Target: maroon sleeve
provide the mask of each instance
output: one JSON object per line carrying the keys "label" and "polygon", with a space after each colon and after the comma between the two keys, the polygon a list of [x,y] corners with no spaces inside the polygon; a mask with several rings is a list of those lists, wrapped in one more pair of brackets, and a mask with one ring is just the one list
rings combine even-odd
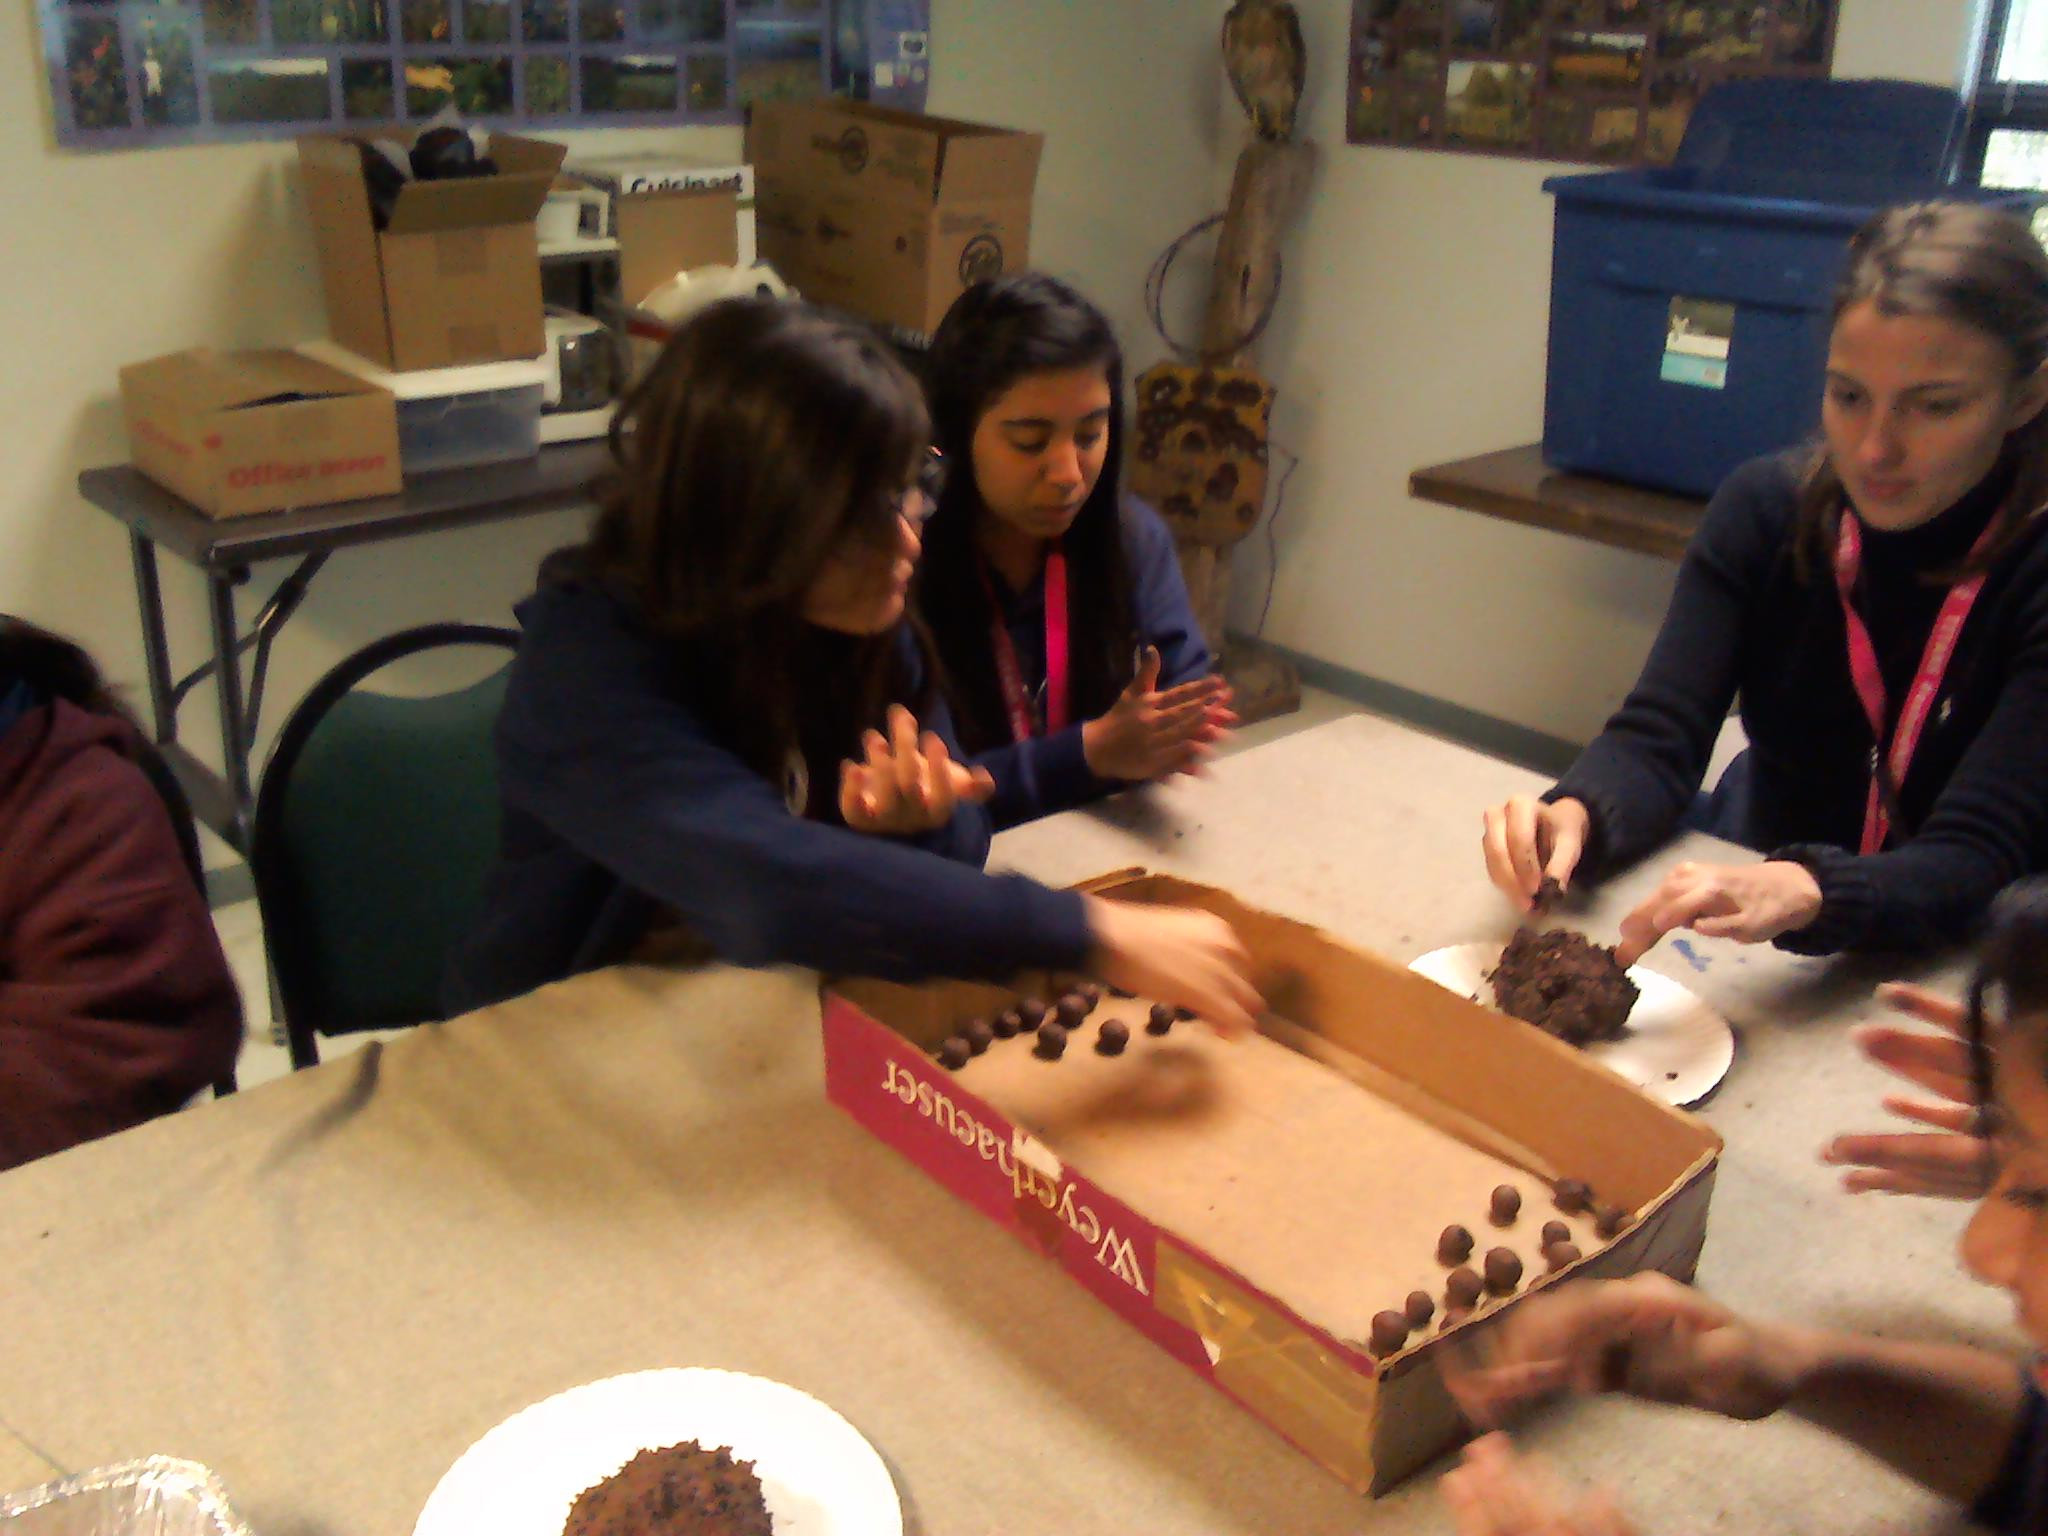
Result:
{"label": "maroon sleeve", "polygon": [[243,1023],[238,993],[203,898],[182,858],[170,817],[139,769],[110,749],[98,748],[72,758],[33,794],[6,806],[7,898],[0,910],[0,1169],[121,1129],[177,1107],[234,1065]]}

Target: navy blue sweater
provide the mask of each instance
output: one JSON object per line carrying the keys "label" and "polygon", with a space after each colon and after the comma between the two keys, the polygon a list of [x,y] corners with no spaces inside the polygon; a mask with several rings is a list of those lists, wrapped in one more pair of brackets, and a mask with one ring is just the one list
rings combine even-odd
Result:
{"label": "navy blue sweater", "polygon": [[[1757,460],[1736,471],[1716,494],[1682,562],[1670,608],[1635,690],[1546,798],[1576,797],[1589,808],[1593,833],[1584,867],[1591,879],[1643,856],[1672,833],[1697,790],[1730,702],[1739,695],[1752,776],[1741,842],[1811,869],[1824,898],[1816,921],[1775,941],[1796,953],[1922,948],[1961,941],[2005,884],[2048,866],[2048,518],[2040,520],[1986,577],[1899,793],[1905,820],[1878,854],[1859,856],[1874,736],[1852,686],[1840,603],[1829,569],[1798,578],[1792,559],[1797,469],[1790,455]],[[1900,533],[1866,532],[1857,603],[1878,655],[1893,725],[1946,590],[1928,579],[1962,560],[2003,495],[2004,473],[1997,473],[1926,525]]]}
{"label": "navy blue sweater", "polygon": [[[1157,513],[1141,501],[1125,498],[1122,522],[1124,550],[1131,581],[1131,606],[1138,643],[1156,646],[1161,653],[1160,688],[1164,690],[1206,675],[1213,669],[1213,659],[1192,610],[1171,534]],[[998,829],[1067,808],[1129,786],[1124,781],[1101,778],[1087,767],[1079,722],[1059,731],[977,753],[973,760],[989,769],[998,789],[988,808]],[[1043,568],[1022,592],[1011,593],[998,577],[993,583],[1026,689],[1039,699],[1047,679]],[[936,634],[943,652],[948,637]]]}
{"label": "navy blue sweater", "polygon": [[1970,1519],[2004,1536],[2039,1536],[2048,1530],[2048,1403],[2044,1403],[2037,1365],[2023,1373],[2025,1390],[2020,1418],[2000,1472],[1970,1512]]}
{"label": "navy blue sweater", "polygon": [[[947,826],[916,840],[871,836],[793,814],[783,793],[712,736],[688,702],[688,688],[615,600],[592,588],[551,584],[517,607],[523,632],[496,735],[503,818],[500,853],[478,922],[452,962],[445,996],[453,1011],[470,1009],[627,956],[666,907],[723,958],[744,965],[792,964],[904,980],[936,975],[998,979],[1026,967],[1068,968],[1081,963],[1091,944],[1081,897],[1015,876],[989,876],[980,869],[990,840],[987,814],[963,805]],[[950,739],[951,723],[941,710],[922,724]],[[835,781],[812,784],[811,796],[836,796]]]}

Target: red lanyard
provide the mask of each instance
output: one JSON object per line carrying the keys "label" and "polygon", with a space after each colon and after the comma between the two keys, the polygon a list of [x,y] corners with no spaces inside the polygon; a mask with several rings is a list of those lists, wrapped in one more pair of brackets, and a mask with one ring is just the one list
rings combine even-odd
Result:
{"label": "red lanyard", "polygon": [[[1872,771],[1859,853],[1867,856],[1881,850],[1890,832],[1890,819],[1880,787],[1879,754],[1883,749],[1886,701],[1882,674],[1868,629],[1851,602],[1861,560],[1860,523],[1853,511],[1845,507],[1840,517],[1834,564],[1836,586],[1845,618],[1849,664],[1854,687],[1873,732]],[[1940,608],[1884,758],[1892,786],[1902,785],[1962,630],[1985,579],[1982,571],[1951,587]],[[1992,531],[1988,526],[1971,550],[1972,558],[1983,548]]]}
{"label": "red lanyard", "polygon": [[[1049,734],[1064,729],[1069,719],[1069,623],[1065,553],[1056,547],[1047,556],[1044,574],[1046,681],[1045,732]],[[990,603],[992,640],[995,663],[1015,741],[1021,743],[1039,734],[1016,652],[1003,617],[1002,607],[984,562],[980,574]]]}

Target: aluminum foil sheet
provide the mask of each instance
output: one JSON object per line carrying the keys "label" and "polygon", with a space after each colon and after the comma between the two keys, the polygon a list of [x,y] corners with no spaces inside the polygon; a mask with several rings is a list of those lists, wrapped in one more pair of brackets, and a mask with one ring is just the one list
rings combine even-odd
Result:
{"label": "aluminum foil sheet", "polygon": [[252,1536],[249,1527],[235,1515],[217,1478],[197,1462],[154,1456],[98,1468],[16,1494],[0,1494],[0,1532],[7,1536]]}

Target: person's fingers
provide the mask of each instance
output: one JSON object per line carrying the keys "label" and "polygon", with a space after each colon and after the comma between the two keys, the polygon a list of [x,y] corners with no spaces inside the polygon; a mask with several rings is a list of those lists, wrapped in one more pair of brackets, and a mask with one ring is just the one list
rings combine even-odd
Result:
{"label": "person's fingers", "polygon": [[950,816],[955,795],[954,765],[944,740],[935,733],[927,731],[920,738],[920,754],[922,758],[921,779],[924,795],[924,805],[936,825]]}
{"label": "person's fingers", "polygon": [[919,803],[919,782],[923,759],[918,749],[918,727],[915,718],[907,708],[898,704],[890,707],[887,717],[889,740],[897,792],[906,802]]}
{"label": "person's fingers", "polygon": [[1851,1039],[1866,1058],[1928,1091],[1957,1102],[1973,1103],[1977,1093],[1969,1046],[1955,1037],[1903,1030],[1885,1025],[1862,1025],[1851,1031]]}
{"label": "person's fingers", "polygon": [[1152,693],[1156,690],[1161,667],[1161,655],[1156,647],[1148,644],[1142,648],[1136,673],[1128,692],[1140,696]]}
{"label": "person's fingers", "polygon": [[1882,1099],[1882,1107],[1898,1117],[1941,1130],[1975,1138],[1978,1134],[1979,1114],[1974,1105],[1955,1103],[1930,1103],[1892,1095]]}
{"label": "person's fingers", "polygon": [[958,799],[978,804],[985,802],[995,794],[996,784],[990,769],[977,765],[964,765],[955,763],[953,768],[956,775],[955,792]]}
{"label": "person's fingers", "polygon": [[1161,690],[1154,689],[1153,703],[1162,707],[1190,703],[1200,703],[1206,707],[1214,705],[1219,681],[1212,676],[1204,676]]}
{"label": "person's fingers", "polygon": [[1544,874],[1555,883],[1561,892],[1569,889],[1571,880],[1584,851],[1584,832],[1575,821],[1553,816],[1550,821],[1551,848],[1543,867]]}
{"label": "person's fingers", "polygon": [[861,743],[865,762],[871,767],[879,767],[887,764],[890,756],[890,749],[887,739],[878,731],[871,729],[862,732]]}
{"label": "person's fingers", "polygon": [[852,827],[858,827],[865,818],[862,787],[864,769],[849,759],[841,761],[838,788],[838,805],[842,820]]}
{"label": "person's fingers", "polygon": [[1168,707],[1149,707],[1146,713],[1145,730],[1153,737],[1182,735],[1197,729],[1207,721],[1207,707],[1203,700],[1192,700]]}
{"label": "person's fingers", "polygon": [[1967,1009],[1962,1002],[1911,983],[1892,981],[1880,984],[1876,989],[1876,997],[1888,1007],[1906,1015],[1940,1027],[1960,1036],[1964,1032],[1967,1020]]}
{"label": "person's fingers", "polygon": [[1538,803],[1526,796],[1514,796],[1508,802],[1506,808],[1506,844],[1518,888],[1532,898],[1541,884],[1542,873],[1537,854],[1538,825],[1540,813]]}
{"label": "person's fingers", "polygon": [[1720,894],[1711,882],[1682,879],[1674,889],[1672,881],[1623,919],[1620,927],[1621,941],[1616,948],[1616,960],[1625,968],[1633,964],[1651,947],[1673,929],[1692,926],[1701,914],[1710,909]]}
{"label": "person's fingers", "polygon": [[1506,810],[1503,805],[1485,810],[1483,821],[1482,850],[1489,878],[1496,887],[1509,897],[1518,910],[1526,912],[1531,906],[1533,893],[1523,890],[1517,879],[1507,847]]}

